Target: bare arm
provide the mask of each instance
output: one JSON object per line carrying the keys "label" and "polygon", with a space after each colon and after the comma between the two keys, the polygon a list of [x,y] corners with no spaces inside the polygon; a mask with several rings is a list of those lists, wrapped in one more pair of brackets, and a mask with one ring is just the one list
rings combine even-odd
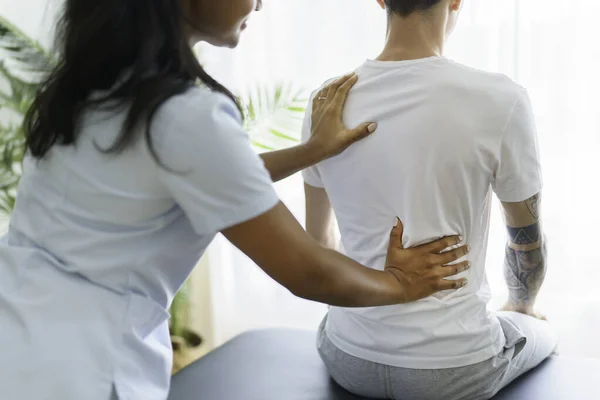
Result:
{"label": "bare arm", "polygon": [[310,236],[326,248],[334,249],[338,249],[338,244],[334,224],[334,216],[327,193],[323,188],[314,187],[305,183],[306,219],[306,230]]}
{"label": "bare arm", "polygon": [[439,254],[443,250],[460,242],[458,237],[448,237],[429,244],[409,249],[402,248],[402,223],[392,230],[385,272],[367,268],[335,251],[322,247],[305,232],[297,221],[283,204],[280,204],[259,217],[222,231],[226,238],[247,255],[269,275],[297,296],[333,305],[349,307],[369,307],[409,302],[428,296],[440,290],[457,289],[465,284],[464,278],[453,282],[444,278],[457,274],[468,268],[468,264],[464,262],[450,266],[444,266],[461,258],[467,253],[467,246]]}
{"label": "bare arm", "polygon": [[322,149],[309,142],[303,144],[280,150],[260,154],[265,166],[271,175],[271,179],[275,182],[286,178],[327,158],[328,156]]}
{"label": "bare arm", "polygon": [[540,219],[541,194],[537,194],[526,201],[515,203],[502,202],[505,214],[505,219],[509,235],[509,240],[506,247],[504,274],[509,291],[509,299],[504,309],[534,315],[534,304],[546,273],[546,241],[542,231]]}

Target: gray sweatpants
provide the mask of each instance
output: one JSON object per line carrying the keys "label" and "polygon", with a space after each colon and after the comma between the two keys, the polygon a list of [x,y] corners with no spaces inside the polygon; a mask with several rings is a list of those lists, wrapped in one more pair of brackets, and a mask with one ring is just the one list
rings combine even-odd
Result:
{"label": "gray sweatpants", "polygon": [[557,345],[557,337],[548,322],[539,320],[522,314],[510,312],[497,312],[506,340],[506,345],[502,352],[495,357],[477,364],[457,368],[420,370],[395,367],[379,364],[361,359],[348,354],[339,349],[328,339],[325,329],[326,317],[320,327],[317,342],[319,352],[332,378],[345,389],[359,396],[370,398],[404,400],[488,400],[516,378],[536,366],[553,353]]}

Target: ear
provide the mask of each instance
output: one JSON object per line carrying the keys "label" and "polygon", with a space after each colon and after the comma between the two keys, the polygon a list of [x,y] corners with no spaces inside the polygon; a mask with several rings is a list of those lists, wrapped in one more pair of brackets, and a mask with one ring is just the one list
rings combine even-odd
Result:
{"label": "ear", "polygon": [[450,3],[450,7],[451,11],[458,12],[461,8],[462,4],[462,0],[451,0]]}
{"label": "ear", "polygon": [[385,10],[386,8],[385,1],[383,0],[376,0],[380,7]]}

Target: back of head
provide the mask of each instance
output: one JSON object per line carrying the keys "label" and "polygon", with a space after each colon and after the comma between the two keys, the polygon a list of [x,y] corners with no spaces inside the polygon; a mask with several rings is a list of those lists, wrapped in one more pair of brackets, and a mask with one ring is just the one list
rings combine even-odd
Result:
{"label": "back of head", "polygon": [[390,13],[397,14],[403,17],[406,17],[416,12],[423,12],[427,11],[431,8],[440,3],[443,0],[385,0],[385,2],[387,9]]}

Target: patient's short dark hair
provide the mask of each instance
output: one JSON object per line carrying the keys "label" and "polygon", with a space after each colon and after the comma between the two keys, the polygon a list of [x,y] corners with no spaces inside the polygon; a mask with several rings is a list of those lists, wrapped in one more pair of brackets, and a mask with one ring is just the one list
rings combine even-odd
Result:
{"label": "patient's short dark hair", "polygon": [[404,17],[408,16],[415,12],[422,12],[427,10],[441,2],[441,0],[385,0],[387,8],[390,13],[398,14]]}

